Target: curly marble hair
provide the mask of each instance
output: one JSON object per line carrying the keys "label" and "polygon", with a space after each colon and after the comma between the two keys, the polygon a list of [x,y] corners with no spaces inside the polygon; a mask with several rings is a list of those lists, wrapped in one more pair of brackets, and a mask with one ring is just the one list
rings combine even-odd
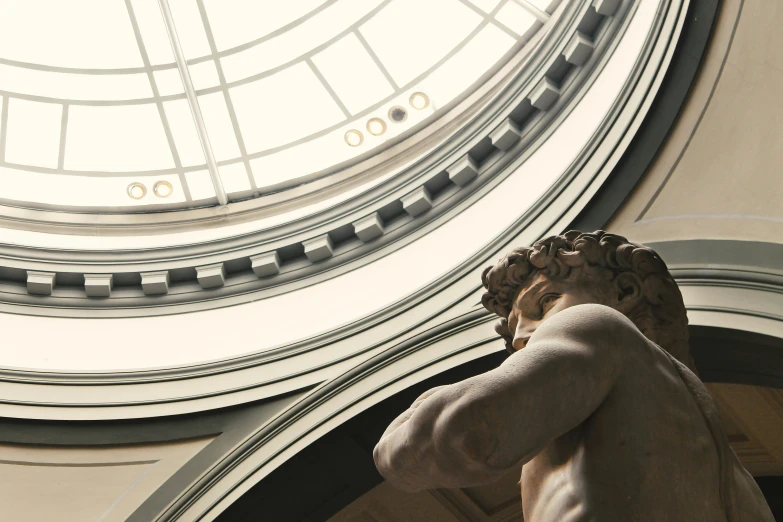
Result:
{"label": "curly marble hair", "polygon": [[528,247],[514,249],[496,264],[485,269],[482,275],[482,282],[487,290],[482,297],[484,307],[501,317],[494,329],[505,339],[507,349],[512,352],[513,333],[508,329],[508,319],[514,299],[527,280],[539,273],[556,280],[571,281],[586,277],[599,277],[612,280],[623,272],[634,272],[642,282],[643,303],[627,314],[643,334],[695,372],[695,367],[689,352],[687,317],[681,293],[663,260],[651,249],[639,244],[629,242],[626,238],[599,230],[592,233],[570,231],[562,235],[545,238]]}

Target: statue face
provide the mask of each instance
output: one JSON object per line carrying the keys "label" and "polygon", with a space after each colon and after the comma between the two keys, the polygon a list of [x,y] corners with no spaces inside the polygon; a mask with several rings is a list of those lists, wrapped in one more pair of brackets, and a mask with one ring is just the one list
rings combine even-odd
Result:
{"label": "statue face", "polygon": [[523,349],[533,333],[544,320],[567,308],[580,304],[596,303],[612,307],[624,312],[620,303],[623,297],[618,298],[612,281],[579,276],[567,281],[553,280],[539,273],[521,288],[514,302],[508,321],[508,327],[513,336],[512,345],[515,351]]}

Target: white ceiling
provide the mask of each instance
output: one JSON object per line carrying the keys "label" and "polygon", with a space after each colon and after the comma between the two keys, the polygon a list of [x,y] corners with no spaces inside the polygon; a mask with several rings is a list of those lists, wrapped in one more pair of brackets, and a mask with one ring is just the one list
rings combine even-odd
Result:
{"label": "white ceiling", "polygon": [[[0,94],[3,103],[0,124],[0,169],[4,182],[0,199],[8,203],[34,207],[117,211],[188,207],[216,203],[212,177],[219,179],[230,198],[241,198],[285,182],[332,167],[380,145],[423,120],[468,89],[511,50],[537,32],[559,1],[549,0],[303,0],[295,2],[240,0],[168,0],[179,45],[188,64],[177,64],[159,0],[0,0]],[[204,122],[200,133],[181,76],[189,77]],[[373,137],[365,127],[373,116],[387,121],[386,133]],[[424,92],[432,102],[423,110],[412,109],[409,99],[413,92]],[[410,113],[404,123],[389,122],[388,110],[394,106],[402,106]],[[175,188],[168,198],[157,197],[151,187],[158,181],[167,181]],[[363,142],[354,148],[346,143],[344,134],[353,128],[363,134]],[[135,181],[146,185],[146,195],[135,201],[126,190]],[[211,151],[217,163],[210,171],[203,147]]]}

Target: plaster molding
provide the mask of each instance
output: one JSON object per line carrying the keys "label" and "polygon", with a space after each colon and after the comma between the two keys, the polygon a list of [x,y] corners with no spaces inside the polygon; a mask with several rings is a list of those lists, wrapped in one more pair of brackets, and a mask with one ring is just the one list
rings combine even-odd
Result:
{"label": "plaster molding", "polygon": [[[463,124],[452,138],[418,162],[366,192],[328,210],[266,230],[198,244],[141,250],[87,251],[27,248],[8,244],[0,246],[0,267],[5,267],[12,277],[0,278],[0,306],[4,312],[69,317],[83,317],[155,315],[219,307],[263,298],[334,277],[404,247],[407,239],[421,236],[467,207],[496,183],[508,176],[516,160],[532,153],[575,105],[601,69],[622,34],[628,14],[634,11],[635,3],[628,0],[610,19],[597,15],[588,0],[562,4],[556,24],[529,58],[532,62],[514,74],[482,112]],[[76,281],[85,273],[125,274],[121,291],[98,303],[88,299]],[[20,292],[15,279],[22,271],[53,272],[66,284],[58,284],[49,297]],[[225,284],[217,292],[214,286],[199,286],[193,269],[222,263],[226,266]],[[251,257],[277,251],[282,262],[277,274],[254,278]],[[368,245],[350,227],[365,219],[378,214],[386,222],[381,234]],[[583,38],[592,37],[592,55],[580,66],[565,61],[564,54],[571,52],[573,36],[578,32]],[[170,284],[166,293],[146,294],[140,281],[142,272],[170,272]],[[321,236],[335,242],[333,256],[304,256],[300,249]],[[405,204],[411,191],[430,194],[430,211]]]}
{"label": "plaster molding", "polygon": [[[198,411],[261,399],[334,378],[381,353],[424,333],[435,331],[451,318],[486,313],[476,309],[480,300],[479,274],[482,268],[514,244],[531,242],[543,236],[560,221],[567,220],[587,186],[600,185],[605,176],[603,169],[612,167],[605,160],[629,141],[649,105],[645,100],[655,97],[656,80],[665,74],[665,58],[676,44],[678,31],[686,12],[687,3],[662,2],[645,49],[646,60],[638,60],[636,73],[630,78],[608,117],[566,175],[507,229],[445,276],[379,312],[313,338],[250,355],[203,364],[153,370],[117,372],[65,373],[2,369],[0,373],[0,415],[11,417],[88,419],[131,418]],[[481,318],[483,331],[491,333],[490,316]]]}
{"label": "plaster molding", "polygon": [[666,262],[681,289],[689,314],[690,324],[713,327],[722,327],[730,324],[733,329],[765,334],[770,336],[783,338],[783,274],[779,260],[783,254],[783,244],[748,240],[694,239],[653,242],[648,245],[657,251]]}
{"label": "plaster molding", "polygon": [[[476,317],[471,314],[449,323],[434,336],[403,343],[388,352],[374,358],[316,389],[291,408],[282,413],[247,439],[236,451],[228,455],[164,513],[162,518],[169,520],[196,520],[213,517],[275,467],[304,447],[357,413],[413,384],[453,367],[496,351],[488,345],[482,328],[472,330],[479,336],[468,344],[452,350],[423,349],[439,343],[448,345],[448,339],[452,334],[468,331]],[[295,432],[294,440],[284,441]]]}

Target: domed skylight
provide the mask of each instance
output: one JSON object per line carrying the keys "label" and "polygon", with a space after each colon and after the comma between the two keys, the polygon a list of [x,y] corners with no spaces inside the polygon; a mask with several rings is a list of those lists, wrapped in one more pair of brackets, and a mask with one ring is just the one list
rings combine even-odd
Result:
{"label": "domed skylight", "polygon": [[560,0],[299,0],[292,2],[241,0],[0,0],[0,94],[2,98],[0,145],[1,202],[19,206],[73,210],[119,211],[182,208],[218,203],[215,184],[233,200],[295,184],[297,179],[329,169],[375,148],[421,122],[466,91],[543,26]]}

